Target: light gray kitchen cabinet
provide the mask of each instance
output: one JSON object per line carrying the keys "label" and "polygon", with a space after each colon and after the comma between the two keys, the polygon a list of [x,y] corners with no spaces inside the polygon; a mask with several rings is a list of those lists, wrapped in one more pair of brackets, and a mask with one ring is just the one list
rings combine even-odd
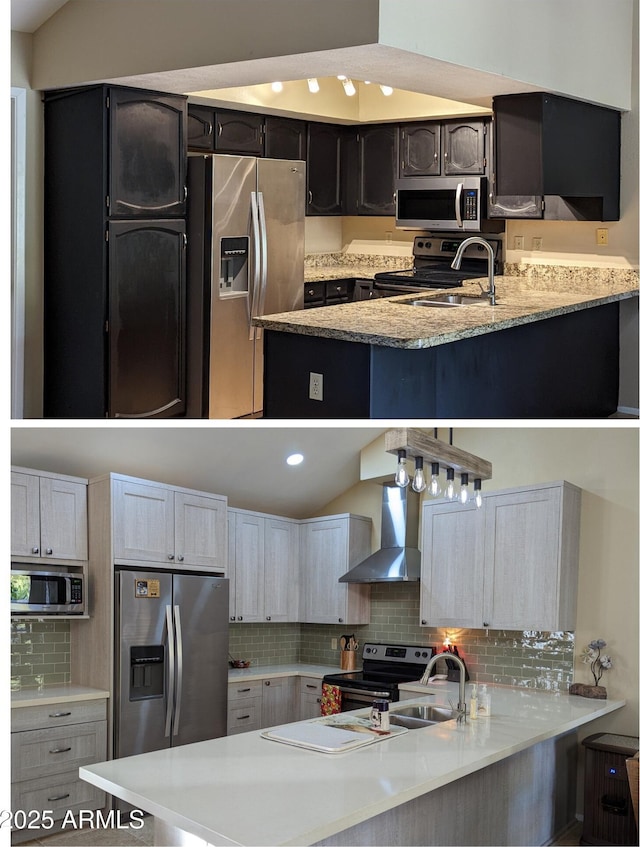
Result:
{"label": "light gray kitchen cabinet", "polygon": [[321,716],[321,707],[322,679],[311,677],[298,677],[298,720],[306,720]]}
{"label": "light gray kitchen cabinet", "polygon": [[262,728],[289,723],[297,720],[296,676],[291,676],[277,677],[263,680],[262,707]]}
{"label": "light gray kitchen cabinet", "polygon": [[423,504],[422,536],[421,625],[448,627],[559,630],[575,630],[579,544],[581,490],[566,481],[485,493],[481,510],[439,500]]}
{"label": "light gray kitchen cabinet", "polygon": [[227,721],[227,734],[231,735],[261,728],[262,724],[262,680],[254,680],[245,682],[229,683],[228,690]]}
{"label": "light gray kitchen cabinet", "polygon": [[114,474],[111,474],[114,560],[116,564],[151,563],[167,567],[190,567],[225,573],[227,556],[226,531],[226,497]]}
{"label": "light gray kitchen cabinet", "polygon": [[366,584],[348,584],[338,582],[340,577],[371,553],[371,531],[372,523],[371,518],[347,514],[304,520],[301,526],[301,621],[306,623],[365,624],[370,621],[370,586]]}
{"label": "light gray kitchen cabinet", "polygon": [[13,468],[11,476],[11,555],[17,561],[86,561],[88,557],[87,524],[87,490],[88,480],[84,479],[21,468]]}
{"label": "light gray kitchen cabinet", "polygon": [[[62,704],[17,708],[12,710],[11,759],[11,778],[12,810],[31,810],[41,813],[46,809],[55,823],[60,822],[68,812],[102,808],[106,802],[106,794],[78,777],[78,767],[107,759],[107,737],[106,698],[88,701],[70,701]],[[13,842],[36,838],[34,830],[24,829],[12,832]],[[41,831],[40,835],[55,831],[55,827],[51,830]]]}
{"label": "light gray kitchen cabinet", "polygon": [[235,509],[228,509],[229,533],[230,618],[232,622],[297,622],[298,600],[298,571],[299,531],[298,522],[275,516]]}

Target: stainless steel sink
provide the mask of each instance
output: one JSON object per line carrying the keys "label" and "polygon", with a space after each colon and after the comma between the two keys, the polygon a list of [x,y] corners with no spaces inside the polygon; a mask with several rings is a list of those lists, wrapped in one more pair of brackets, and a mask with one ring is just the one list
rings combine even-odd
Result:
{"label": "stainless steel sink", "polygon": [[489,301],[479,296],[455,294],[437,294],[427,299],[425,298],[411,301],[407,304],[413,306],[436,307],[452,307],[472,305],[489,305]]}
{"label": "stainless steel sink", "polygon": [[455,719],[457,714],[451,709],[445,707],[433,705],[413,705],[411,706],[401,707],[390,711],[389,718],[391,724],[402,726],[410,729],[414,729],[432,725],[442,722]]}

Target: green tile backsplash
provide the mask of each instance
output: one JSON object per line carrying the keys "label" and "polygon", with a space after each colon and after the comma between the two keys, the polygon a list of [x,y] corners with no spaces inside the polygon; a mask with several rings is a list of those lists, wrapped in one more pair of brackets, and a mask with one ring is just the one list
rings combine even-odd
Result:
{"label": "green tile backsplash", "polygon": [[33,688],[45,685],[71,682],[70,663],[70,626],[68,621],[41,621],[19,620],[11,622],[11,675],[12,687]]}
{"label": "green tile backsplash", "polygon": [[[331,648],[331,640],[354,632],[361,646],[367,641],[431,645],[440,650],[447,633],[464,658],[473,680],[553,690],[566,690],[573,681],[574,637],[573,632],[559,632],[484,630],[447,630],[419,626],[419,583],[372,584],[371,622],[367,625],[354,627],[308,624],[231,624],[229,653],[232,658],[250,660],[253,666],[288,664],[296,662],[339,666],[339,651]],[[11,622],[11,677],[19,677],[21,687],[31,687],[72,681],[70,667],[70,630],[68,621],[21,621]]]}

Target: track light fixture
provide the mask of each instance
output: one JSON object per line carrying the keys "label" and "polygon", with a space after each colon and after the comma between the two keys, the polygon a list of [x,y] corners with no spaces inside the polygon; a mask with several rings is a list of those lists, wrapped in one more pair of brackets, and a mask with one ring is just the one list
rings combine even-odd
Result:
{"label": "track light fixture", "polygon": [[[427,489],[427,484],[424,475],[424,464],[425,458],[431,465],[431,476],[428,488],[428,493],[433,497],[439,497],[442,492],[439,476],[441,466],[446,469],[446,483],[443,496],[450,501],[457,500],[463,505],[473,501],[479,509],[482,504],[481,488],[483,479],[490,479],[492,475],[491,463],[474,455],[453,446],[453,430],[449,429],[449,444],[437,438],[437,428],[431,437],[424,430],[405,428],[389,430],[385,436],[385,450],[398,456],[395,480],[397,485],[405,487],[411,484],[414,491],[421,492]],[[407,457],[412,457],[415,467],[415,474],[412,482],[407,465]],[[458,493],[455,486],[455,477],[457,473],[460,478],[460,488]],[[470,491],[469,480],[473,478],[473,496]]]}

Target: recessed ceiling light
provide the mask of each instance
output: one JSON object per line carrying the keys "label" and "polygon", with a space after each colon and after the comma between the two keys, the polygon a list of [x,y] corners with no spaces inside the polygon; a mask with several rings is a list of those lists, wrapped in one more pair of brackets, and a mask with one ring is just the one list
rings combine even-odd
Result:
{"label": "recessed ceiling light", "polygon": [[304,457],[301,453],[295,453],[288,456],[286,460],[287,464],[291,466],[297,465],[303,462]]}

